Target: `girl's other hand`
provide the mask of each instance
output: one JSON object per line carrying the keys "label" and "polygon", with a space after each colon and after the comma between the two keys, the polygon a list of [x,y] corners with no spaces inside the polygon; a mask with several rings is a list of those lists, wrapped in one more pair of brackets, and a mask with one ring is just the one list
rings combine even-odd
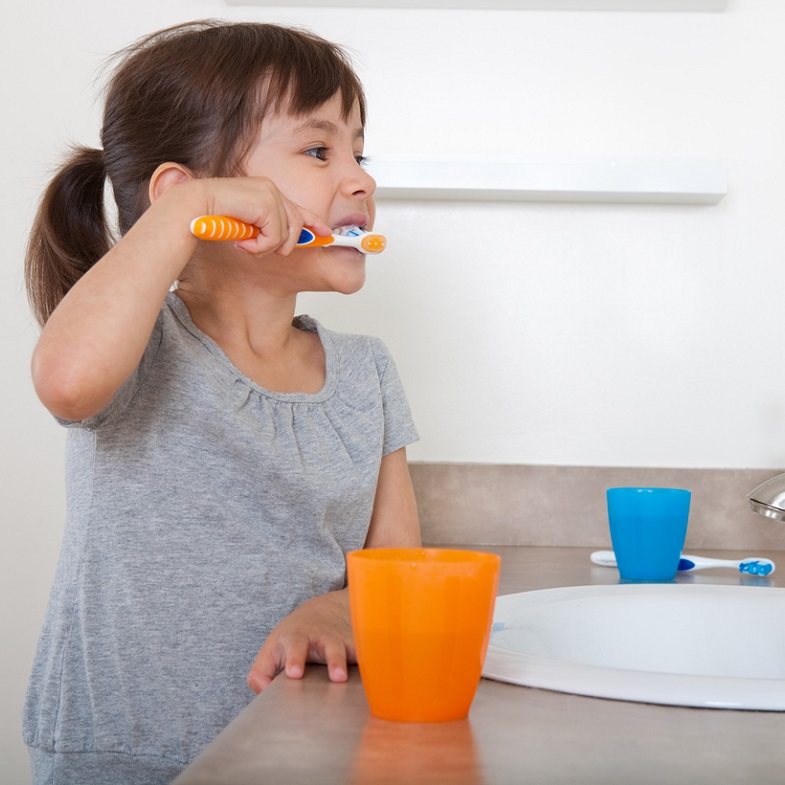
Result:
{"label": "girl's other hand", "polygon": [[348,665],[356,662],[349,608],[348,590],[344,589],[313,598],[286,617],[273,629],[256,658],[247,677],[248,684],[254,692],[259,693],[269,686],[279,672],[284,671],[289,678],[299,679],[303,676],[306,662],[327,664],[329,679],[334,682],[345,682],[348,677]]}

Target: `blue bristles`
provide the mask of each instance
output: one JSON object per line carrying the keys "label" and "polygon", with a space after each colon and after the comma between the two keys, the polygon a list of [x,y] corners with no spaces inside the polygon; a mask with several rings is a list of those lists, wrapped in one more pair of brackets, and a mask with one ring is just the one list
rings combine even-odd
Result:
{"label": "blue bristles", "polygon": [[756,560],[740,563],[740,572],[746,573],[752,575],[767,576],[772,570],[772,566],[766,563],[762,563]]}

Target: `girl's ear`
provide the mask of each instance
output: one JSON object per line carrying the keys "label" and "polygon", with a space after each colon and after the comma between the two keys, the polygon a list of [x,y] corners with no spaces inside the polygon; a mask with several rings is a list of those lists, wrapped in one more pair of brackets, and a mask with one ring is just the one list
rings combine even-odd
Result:
{"label": "girl's ear", "polygon": [[179,164],[171,162],[167,162],[158,166],[150,179],[148,194],[151,204],[167,190],[172,187],[188,180],[193,179],[194,175],[185,167]]}

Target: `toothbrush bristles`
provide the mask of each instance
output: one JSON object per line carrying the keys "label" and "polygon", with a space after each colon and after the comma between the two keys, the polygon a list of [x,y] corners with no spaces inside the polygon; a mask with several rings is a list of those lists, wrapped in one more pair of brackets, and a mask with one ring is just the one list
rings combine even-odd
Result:
{"label": "toothbrush bristles", "polygon": [[772,566],[767,563],[762,563],[756,559],[752,561],[744,562],[740,563],[740,572],[752,575],[767,576],[772,570]]}

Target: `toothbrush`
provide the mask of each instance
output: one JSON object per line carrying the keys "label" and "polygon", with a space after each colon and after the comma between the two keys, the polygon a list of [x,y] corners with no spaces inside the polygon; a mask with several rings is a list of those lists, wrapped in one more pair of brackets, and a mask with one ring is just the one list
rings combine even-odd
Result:
{"label": "toothbrush", "polygon": [[[766,576],[774,572],[776,567],[773,561],[767,559],[756,557],[747,558],[742,560],[725,560],[682,554],[678,567],[678,571],[690,571],[720,567],[736,568],[741,573],[760,576]],[[613,551],[598,551],[592,553],[590,557],[592,562],[600,566],[616,567],[616,559]]]}
{"label": "toothbrush", "polygon": [[[303,228],[297,243],[298,247],[315,247],[333,245],[354,248],[366,254],[379,254],[386,248],[386,239],[383,235],[370,233],[355,226],[348,226],[327,237],[318,235],[308,227]],[[194,219],[191,223],[190,230],[195,236],[203,240],[220,241],[232,240],[237,241],[255,238],[259,233],[258,227],[226,216],[206,215]]]}

